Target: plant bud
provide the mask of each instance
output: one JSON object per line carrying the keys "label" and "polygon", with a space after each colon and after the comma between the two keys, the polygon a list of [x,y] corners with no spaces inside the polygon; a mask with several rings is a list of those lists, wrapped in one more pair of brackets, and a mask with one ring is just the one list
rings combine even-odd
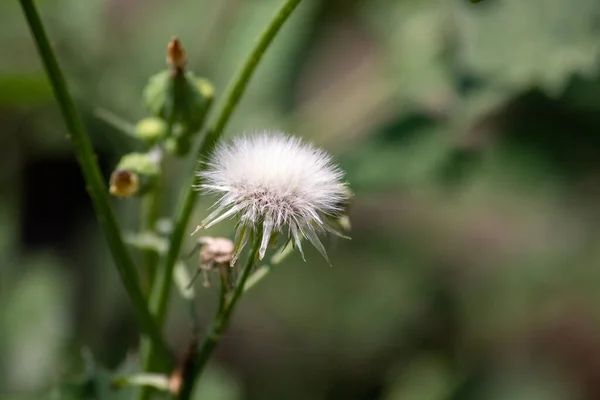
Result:
{"label": "plant bud", "polygon": [[[214,91],[212,84],[207,79],[196,78],[194,74],[184,69],[186,61],[185,51],[178,39],[173,39],[169,44],[167,54],[167,61],[172,69],[163,71],[151,77],[144,91],[144,100],[147,107],[153,115],[160,118],[170,124],[173,132],[175,127],[179,127],[182,133],[176,137],[177,141],[183,140],[184,136],[191,136],[200,130],[205,116],[212,102]],[[177,145],[175,155],[185,155],[190,148],[183,143]]]}
{"label": "plant bud", "polygon": [[198,267],[198,272],[189,284],[191,285],[200,272],[203,276],[203,286],[210,287],[208,272],[214,269],[218,268],[222,278],[230,287],[231,283],[231,275],[229,269],[230,263],[233,257],[234,251],[234,243],[230,240],[226,238],[214,237],[202,237],[197,240],[197,245],[191,254],[195,253],[200,248],[200,263]]}
{"label": "plant bud", "polygon": [[139,180],[138,176],[134,172],[125,170],[116,170],[111,174],[110,181],[109,190],[110,194],[116,197],[121,197],[126,198],[134,195],[138,192],[139,188]]}
{"label": "plant bud", "polygon": [[169,43],[167,49],[167,64],[175,70],[182,70],[185,66],[187,62],[187,56],[185,51],[180,41],[177,37],[173,37]]}
{"label": "plant bud", "polygon": [[162,119],[155,117],[148,117],[141,120],[136,124],[135,131],[135,135],[141,140],[150,146],[152,146],[165,137],[167,133],[167,125]]}
{"label": "plant bud", "polygon": [[151,153],[131,153],[122,157],[110,179],[110,186],[109,191],[111,195],[118,197],[129,197],[146,193],[148,189],[152,187],[159,172],[159,160]]}

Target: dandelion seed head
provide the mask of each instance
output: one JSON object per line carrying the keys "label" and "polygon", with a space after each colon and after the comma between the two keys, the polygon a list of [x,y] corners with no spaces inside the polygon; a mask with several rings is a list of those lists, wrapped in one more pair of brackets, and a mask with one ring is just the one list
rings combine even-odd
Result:
{"label": "dandelion seed head", "polygon": [[[207,163],[205,170],[199,173],[201,180],[200,189],[220,194],[214,210],[204,221],[203,226],[208,227],[224,219],[236,216],[239,222],[238,236],[243,235],[245,231],[262,226],[263,235],[259,255],[263,258],[272,233],[281,232],[287,227],[294,242],[301,252],[301,237],[305,237],[326,257],[324,249],[317,235],[324,231],[334,231],[327,220],[342,213],[350,192],[342,181],[343,173],[326,152],[297,138],[281,133],[265,133],[235,138],[232,143],[219,145]],[[248,240],[241,237],[238,241]]]}

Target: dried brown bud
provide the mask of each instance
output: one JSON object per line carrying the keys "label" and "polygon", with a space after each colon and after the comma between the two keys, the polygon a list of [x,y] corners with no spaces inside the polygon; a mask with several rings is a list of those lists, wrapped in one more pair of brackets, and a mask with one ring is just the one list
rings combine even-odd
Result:
{"label": "dried brown bud", "polygon": [[203,246],[200,252],[200,261],[199,270],[202,271],[203,277],[203,284],[206,288],[210,285],[207,272],[218,267],[225,280],[229,279],[229,265],[233,257],[234,251],[234,245],[232,241],[226,238],[202,237],[198,239],[198,244]]}
{"label": "dried brown bud", "polygon": [[133,172],[126,170],[115,170],[111,175],[110,180],[109,191],[111,195],[118,197],[129,197],[134,195],[138,192],[139,188],[139,179],[137,174]]}
{"label": "dried brown bud", "polygon": [[203,263],[222,264],[229,263],[232,258],[234,247],[233,242],[226,238],[203,237],[198,240],[205,244],[201,251],[201,259]]}
{"label": "dried brown bud", "polygon": [[173,69],[178,70],[182,70],[185,66],[187,62],[187,58],[186,53],[180,41],[177,37],[173,37],[169,43],[167,49],[167,62]]}

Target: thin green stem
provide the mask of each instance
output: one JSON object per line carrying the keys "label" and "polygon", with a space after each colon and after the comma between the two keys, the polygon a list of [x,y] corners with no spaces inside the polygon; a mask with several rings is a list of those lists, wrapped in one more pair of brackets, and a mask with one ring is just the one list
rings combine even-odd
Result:
{"label": "thin green stem", "polygon": [[70,139],[73,145],[76,156],[86,182],[86,187],[91,199],[100,225],[104,233],[121,279],[132,304],[139,327],[150,339],[160,354],[161,362],[166,365],[170,363],[170,353],[163,341],[159,330],[148,309],[141,290],[134,264],[123,241],[120,229],[110,205],[104,180],[97,164],[92,145],[83,124],[68,90],[66,82],[50,45],[41,20],[32,0],[19,0],[31,31],[58,104],[68,130]]}
{"label": "thin green stem", "polygon": [[185,370],[183,374],[183,383],[177,400],[190,400],[195,384],[200,377],[212,353],[220,341],[228,326],[236,306],[243,293],[246,282],[255,264],[260,246],[260,239],[261,235],[257,233],[255,237],[245,265],[240,276],[233,292],[230,296],[219,309],[204,340],[188,370]]}
{"label": "thin green stem", "polygon": [[[220,285],[220,290],[218,304],[217,312],[219,312],[219,313],[223,310],[226,305],[227,301],[227,293],[229,289],[229,285],[230,285],[227,279],[221,271],[219,271]],[[222,268],[230,268],[229,265],[225,265],[227,266],[221,267]]]}
{"label": "thin green stem", "polygon": [[135,125],[124,119],[119,116],[111,111],[103,108],[97,108],[95,111],[95,116],[118,131],[128,136],[128,137],[137,139],[135,131],[136,129]]}
{"label": "thin green stem", "polygon": [[259,38],[253,50],[228,87],[222,104],[215,120],[210,129],[206,133],[204,142],[199,151],[199,156],[203,156],[207,154],[206,147],[210,146],[210,150],[222,133],[245,91],[254,72],[269,46],[283,25],[302,0],[286,0],[276,12],[268,25]]}
{"label": "thin green stem", "polygon": [[[155,187],[149,192],[144,195],[141,201],[140,233],[149,232],[154,232],[155,225],[158,218],[159,206],[159,187]],[[158,255],[155,250],[149,249],[144,251],[143,258],[143,270],[142,272],[145,277],[145,281],[147,293],[149,294],[153,283],[158,261]]]}
{"label": "thin green stem", "polygon": [[[271,43],[283,25],[302,0],[286,0],[276,12],[264,31],[259,37],[255,47],[237,73],[232,79],[216,112],[216,116],[204,135],[197,152],[197,159],[203,159],[211,152],[226,126],[229,120],[246,89],[257,66]],[[190,218],[194,208],[197,196],[192,188],[199,183],[197,175],[185,187],[177,205],[174,231],[171,236],[170,245],[166,256],[160,264],[150,298],[150,308],[155,315],[159,324],[163,323],[166,309],[168,304],[172,282],[173,269],[179,257],[183,240]],[[147,357],[152,358],[152,348],[148,350]]]}

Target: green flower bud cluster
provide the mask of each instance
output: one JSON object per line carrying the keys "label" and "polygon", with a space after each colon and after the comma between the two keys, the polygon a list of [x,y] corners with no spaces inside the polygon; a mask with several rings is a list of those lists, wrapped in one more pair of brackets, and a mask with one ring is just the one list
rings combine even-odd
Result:
{"label": "green flower bud cluster", "polygon": [[149,153],[133,153],[124,155],[111,177],[110,184],[110,194],[119,197],[127,197],[144,194],[151,188],[160,172],[160,162],[163,152],[179,157],[185,156],[190,150],[195,136],[201,131],[204,120],[212,103],[214,95],[214,88],[208,80],[196,77],[193,73],[185,69],[186,54],[178,38],[173,38],[168,45],[167,54],[167,61],[169,68],[151,77],[143,93],[144,103],[151,115],[140,120],[132,130],[132,135],[149,148]]}
{"label": "green flower bud cluster", "polygon": [[[175,37],[170,43],[167,59],[171,68],[161,72],[151,77],[144,91],[144,103],[153,116],[151,117],[153,122],[147,127],[153,134],[148,136],[164,141],[165,147],[169,152],[177,156],[185,156],[189,151],[193,137],[200,131],[205,117],[212,102],[214,91],[212,84],[206,79],[198,78],[191,72],[185,70],[185,53],[179,41]],[[163,122],[158,130],[159,125],[154,123],[157,119]],[[137,133],[141,140],[145,137],[144,133]],[[156,132],[152,131],[152,127],[157,128]]]}

